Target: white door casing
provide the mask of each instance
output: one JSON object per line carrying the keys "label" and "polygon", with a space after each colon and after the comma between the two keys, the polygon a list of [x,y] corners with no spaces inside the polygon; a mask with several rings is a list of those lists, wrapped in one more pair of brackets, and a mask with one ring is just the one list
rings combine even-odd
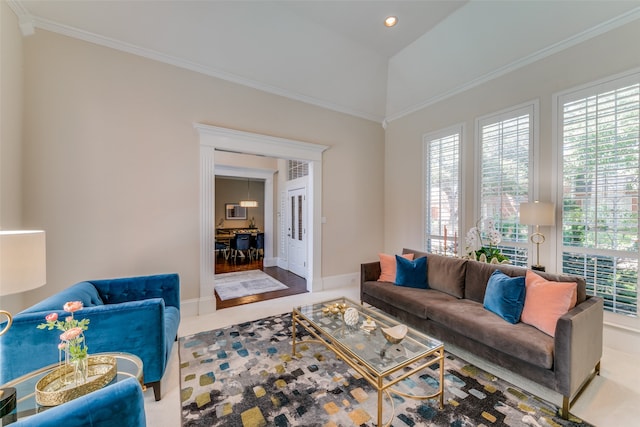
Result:
{"label": "white door casing", "polygon": [[258,155],[291,160],[300,160],[309,162],[309,176],[307,191],[307,289],[312,292],[322,290],[321,265],[322,234],[321,229],[322,203],[322,154],[329,146],[284,139],[219,127],[195,123],[194,128],[199,132],[200,158],[200,281],[197,314],[201,315],[215,311],[214,283],[215,267],[211,261],[213,249],[215,245],[215,228],[211,220],[215,215],[215,151],[219,150]]}

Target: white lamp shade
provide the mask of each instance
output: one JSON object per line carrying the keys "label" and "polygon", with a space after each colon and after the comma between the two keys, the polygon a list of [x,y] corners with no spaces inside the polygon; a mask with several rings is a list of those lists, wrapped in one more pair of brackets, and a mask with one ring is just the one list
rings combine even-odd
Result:
{"label": "white lamp shade", "polygon": [[552,203],[540,202],[536,201],[531,203],[521,203],[519,209],[520,223],[526,225],[551,226],[555,225],[555,205]]}
{"label": "white lamp shade", "polygon": [[0,231],[0,295],[8,295],[23,292],[43,286],[46,282],[46,249],[45,232],[40,230],[31,230],[27,231]]}
{"label": "white lamp shade", "polygon": [[241,207],[246,207],[253,208],[258,207],[258,202],[254,200],[243,200],[239,203]]}

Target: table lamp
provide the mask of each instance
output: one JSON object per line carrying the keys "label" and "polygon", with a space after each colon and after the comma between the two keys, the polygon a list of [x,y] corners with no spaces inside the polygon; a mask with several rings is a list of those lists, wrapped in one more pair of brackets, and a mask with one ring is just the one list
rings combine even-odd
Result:
{"label": "table lamp", "polygon": [[[23,292],[43,286],[46,282],[46,255],[45,232],[38,230],[32,231],[0,231],[0,296],[4,296]],[[9,413],[15,405],[15,388],[0,389],[0,414]],[[9,312],[0,309],[0,315],[7,318],[6,326],[0,331],[0,335],[6,334],[12,324],[12,317]]]}
{"label": "table lamp", "polygon": [[532,243],[536,244],[536,264],[531,266],[532,270],[545,271],[545,267],[539,264],[539,250],[540,244],[544,243],[546,237],[538,231],[540,226],[551,226],[555,225],[555,204],[536,201],[535,202],[521,203],[519,209],[520,223],[524,225],[536,225],[535,233],[532,234],[530,238]]}

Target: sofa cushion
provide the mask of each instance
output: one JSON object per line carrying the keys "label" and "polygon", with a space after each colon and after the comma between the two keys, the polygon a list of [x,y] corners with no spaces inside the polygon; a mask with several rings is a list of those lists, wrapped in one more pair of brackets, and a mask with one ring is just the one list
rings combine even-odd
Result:
{"label": "sofa cushion", "polygon": [[65,303],[71,301],[81,301],[84,307],[91,307],[101,305],[103,305],[103,301],[95,287],[90,283],[85,281],[76,284],[53,295],[26,309],[21,313],[37,312],[55,310],[62,310]]}
{"label": "sofa cushion", "polygon": [[543,272],[536,271],[535,274],[549,281],[558,282],[563,282],[576,283],[577,287],[576,292],[576,305],[581,303],[585,301],[587,296],[586,291],[586,282],[585,278],[580,276],[568,274],[559,274],[555,273]]}
{"label": "sofa cushion", "polygon": [[423,289],[428,289],[427,276],[427,257],[422,257],[415,260],[410,260],[406,259],[402,256],[396,255],[396,260],[397,264],[396,269],[396,276],[395,285]]}
{"label": "sofa cushion", "polygon": [[527,271],[526,276],[526,296],[522,313],[522,321],[537,328],[551,336],[555,336],[555,330],[558,319],[576,305],[577,295],[577,284],[573,282],[558,282],[548,281],[532,271]]}
{"label": "sofa cushion", "polygon": [[[521,276],[525,276],[527,269],[522,267],[502,264],[490,264],[468,260],[466,270],[466,278],[464,286],[464,298],[470,299],[477,302],[482,303],[484,298],[484,294],[488,280],[491,275],[496,269],[501,271],[511,277]],[[586,300],[586,283],[585,278],[573,275],[538,272],[540,276],[548,280],[560,282],[572,282],[577,283],[577,305]]]}
{"label": "sofa cushion", "polygon": [[413,253],[416,259],[420,257],[428,257],[428,262],[427,281],[430,288],[444,292],[457,298],[463,298],[465,293],[465,281],[467,260],[422,252],[404,248],[402,253]]}
{"label": "sofa cushion", "polygon": [[496,314],[508,322],[514,324],[519,323],[525,300],[525,277],[509,277],[497,269],[491,276],[488,282],[483,305],[488,310]]}
{"label": "sofa cushion", "polygon": [[364,294],[397,308],[421,319],[427,319],[430,307],[449,301],[455,301],[456,298],[436,290],[426,289],[421,289],[397,286],[389,286],[386,282],[369,281],[362,284]]}
{"label": "sofa cushion", "polygon": [[498,349],[502,352],[540,367],[550,370],[553,366],[554,346],[554,339],[548,335],[529,325],[522,322],[515,324],[509,323],[484,308],[482,304],[465,299],[450,301],[442,301],[429,307],[427,316],[434,321],[441,324],[452,330],[484,345]]}
{"label": "sofa cushion", "polygon": [[469,260],[467,265],[465,287],[465,298],[479,303],[483,303],[487,284],[489,279],[495,270],[499,270],[508,276],[513,277],[525,276],[526,270],[525,268],[501,264],[492,264]]}
{"label": "sofa cushion", "polygon": [[[395,283],[396,279],[396,265],[397,261],[394,255],[379,253],[381,273],[377,281],[382,281],[386,282]],[[409,260],[414,260],[414,254],[404,254],[402,256]]]}

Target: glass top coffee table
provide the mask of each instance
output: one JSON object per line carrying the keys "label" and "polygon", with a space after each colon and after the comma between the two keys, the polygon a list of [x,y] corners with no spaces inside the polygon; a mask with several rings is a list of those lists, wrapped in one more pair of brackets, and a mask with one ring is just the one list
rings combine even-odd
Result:
{"label": "glass top coffee table", "polygon": [[[346,298],[340,298],[315,304],[295,307],[292,312],[292,320],[293,336],[292,353],[296,355],[296,346],[300,341],[296,342],[296,328],[298,324],[316,339],[302,341],[303,343],[316,342],[323,344],[367,380],[377,391],[377,425],[382,426],[383,393],[392,393],[415,399],[439,399],[440,410],[443,408],[444,386],[444,346],[442,342],[421,333],[410,327],[401,343],[392,344],[382,335],[381,328],[393,327],[402,324],[399,320],[383,313],[379,309],[365,307]],[[439,364],[439,375],[438,390],[433,394],[422,396],[404,393],[392,387],[421,370]],[[353,327],[346,324],[340,311],[336,307],[343,308],[354,307],[358,312],[358,321]],[[375,330],[369,331],[362,329],[363,321],[371,319],[376,325]],[[394,419],[392,414],[386,426]]]}
{"label": "glass top coffee table", "polygon": [[[48,407],[39,405],[36,401],[35,391],[36,385],[40,379],[60,366],[56,363],[42,368],[22,376],[2,385],[3,388],[12,387],[16,389],[16,408],[11,412],[0,419],[0,426],[7,426],[19,419],[26,418],[49,408]],[[140,358],[132,354],[115,352],[113,353],[104,353],[92,354],[89,356],[113,356],[116,360],[117,368],[117,372],[110,384],[118,381],[122,381],[129,377],[135,377],[143,386],[143,363]]]}

